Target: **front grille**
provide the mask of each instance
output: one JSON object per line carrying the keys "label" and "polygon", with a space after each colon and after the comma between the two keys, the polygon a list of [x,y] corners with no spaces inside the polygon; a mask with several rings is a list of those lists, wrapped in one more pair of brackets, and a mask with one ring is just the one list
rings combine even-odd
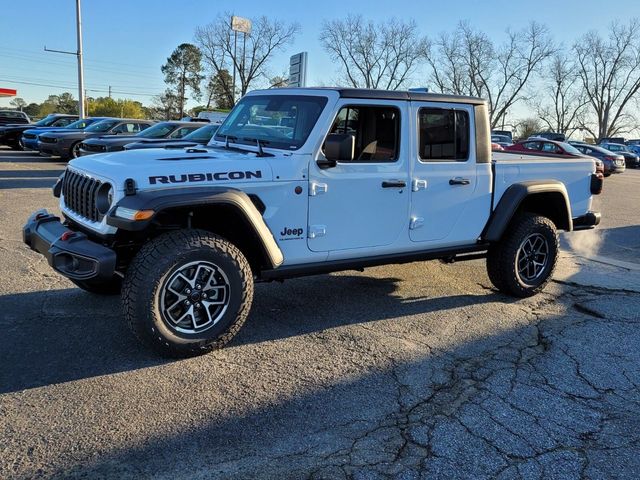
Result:
{"label": "front grille", "polygon": [[97,145],[93,144],[81,143],[81,148],[86,151],[95,152],[102,152],[106,151],[106,147],[103,145]]}
{"label": "front grille", "polygon": [[36,134],[29,133],[25,133],[23,134],[24,138],[29,139],[35,139],[37,138]]}
{"label": "front grille", "polygon": [[41,142],[46,143],[56,143],[57,141],[57,139],[55,138],[40,136],[39,139]]}
{"label": "front grille", "polygon": [[96,196],[102,183],[99,181],[67,169],[64,176],[62,190],[65,206],[76,214],[95,222],[101,220],[101,215],[98,211],[96,205]]}

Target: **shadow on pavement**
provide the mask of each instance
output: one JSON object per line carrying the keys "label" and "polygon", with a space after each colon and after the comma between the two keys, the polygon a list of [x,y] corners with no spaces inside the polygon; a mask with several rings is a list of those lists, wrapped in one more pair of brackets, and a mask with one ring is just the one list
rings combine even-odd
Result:
{"label": "shadow on pavement", "polygon": [[[470,341],[454,343],[448,350],[405,360],[401,351],[388,350],[389,363],[378,363],[373,369],[323,385],[309,378],[312,388],[301,382],[300,391],[279,395],[277,402],[256,401],[258,406],[237,413],[227,405],[217,410],[221,398],[234,405],[234,390],[204,393],[190,384],[194,394],[210,399],[206,413],[194,421],[185,413],[179,422],[162,426],[157,434],[139,433],[135,441],[125,440],[120,447],[97,456],[91,452],[53,471],[56,478],[328,478],[519,478],[523,472],[539,472],[534,478],[611,478],[613,474],[625,477],[640,468],[640,457],[633,455],[637,407],[613,399],[634,396],[622,387],[610,388],[611,402],[597,400],[587,379],[605,377],[612,364],[606,356],[613,343],[624,341],[624,331],[617,332],[609,343],[601,341],[601,332],[608,329],[604,320],[570,323],[571,318],[546,315],[539,318],[539,324],[505,330]],[[274,366],[252,361],[252,370],[239,368],[222,379],[222,385],[233,380],[249,387],[259,382],[242,378],[248,375],[257,380]],[[424,299],[418,306],[400,306],[398,315],[447,306]],[[389,292],[393,279],[368,284],[377,293]],[[151,410],[141,423],[156,426],[163,416]],[[160,409],[170,407],[171,399],[162,397],[160,386],[154,401]],[[116,407],[121,415],[137,411],[133,400]],[[309,331],[328,327],[310,316],[305,319]],[[349,304],[337,313],[345,325],[355,319],[342,316],[354,310]],[[464,305],[477,299],[464,296],[455,298],[451,305]],[[382,316],[377,303],[367,310],[373,320]],[[343,288],[353,287],[353,278],[338,280]],[[578,374],[573,367],[578,358],[583,363]],[[316,301],[326,308],[327,296]],[[640,374],[636,369],[631,378],[637,381]],[[627,359],[632,366],[637,351]],[[387,476],[379,472],[386,469],[394,474]],[[265,318],[253,317],[254,324]]]}
{"label": "shadow on pavement", "polygon": [[[0,324],[4,332],[0,339],[0,393],[132,370],[168,363],[137,343],[122,320],[119,296],[96,296],[77,289],[65,289],[0,296],[0,311],[4,312]],[[393,295],[397,288],[398,279],[351,276],[319,276],[288,282],[283,285],[257,284],[252,312],[245,326],[227,348],[245,344],[253,344],[326,330],[341,326],[422,313],[445,310],[479,303],[509,301],[501,295],[462,295],[438,298],[402,299]]]}
{"label": "shadow on pavement", "polygon": [[0,189],[21,188],[43,188],[52,187],[56,180],[64,170],[57,169],[55,170],[0,170]]}

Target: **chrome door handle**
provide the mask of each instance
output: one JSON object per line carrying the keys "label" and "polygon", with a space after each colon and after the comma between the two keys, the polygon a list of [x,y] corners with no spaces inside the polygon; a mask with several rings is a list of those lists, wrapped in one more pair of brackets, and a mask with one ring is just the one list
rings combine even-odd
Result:
{"label": "chrome door handle", "polygon": [[451,179],[450,178],[449,183],[451,185],[469,185],[471,180],[460,177],[456,177]]}

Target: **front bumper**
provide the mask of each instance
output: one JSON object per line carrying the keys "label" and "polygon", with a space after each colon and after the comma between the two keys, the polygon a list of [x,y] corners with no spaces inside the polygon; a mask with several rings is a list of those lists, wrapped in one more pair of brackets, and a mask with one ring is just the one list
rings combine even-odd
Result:
{"label": "front bumper", "polygon": [[37,151],[39,150],[38,145],[38,140],[36,139],[28,139],[23,136],[22,139],[22,143],[24,148],[30,150]]}
{"label": "front bumper", "polygon": [[114,276],[116,264],[116,254],[114,250],[92,241],[84,233],[71,230],[62,224],[59,217],[49,213],[45,210],[41,210],[32,214],[23,228],[23,241],[33,250],[45,256],[49,264],[52,268],[66,277],[78,280],[87,280],[91,279],[108,280]]}
{"label": "front bumper", "polygon": [[41,153],[54,156],[65,157],[69,154],[70,150],[70,145],[65,145],[58,143],[50,143],[46,142],[38,141],[38,149]]}

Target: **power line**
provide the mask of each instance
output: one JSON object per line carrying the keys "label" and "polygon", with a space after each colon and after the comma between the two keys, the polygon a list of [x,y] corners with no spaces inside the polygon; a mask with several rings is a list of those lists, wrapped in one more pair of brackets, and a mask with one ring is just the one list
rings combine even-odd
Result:
{"label": "power line", "polygon": [[[4,78],[0,78],[0,81],[5,81],[5,82],[36,86],[41,86],[62,89],[74,89],[78,86],[58,85],[48,84],[42,83],[21,81],[11,80]],[[160,93],[150,94],[146,94],[111,90],[111,93],[116,94],[149,97],[154,97]],[[102,93],[107,93],[110,91],[107,89],[86,89],[87,92]]]}

